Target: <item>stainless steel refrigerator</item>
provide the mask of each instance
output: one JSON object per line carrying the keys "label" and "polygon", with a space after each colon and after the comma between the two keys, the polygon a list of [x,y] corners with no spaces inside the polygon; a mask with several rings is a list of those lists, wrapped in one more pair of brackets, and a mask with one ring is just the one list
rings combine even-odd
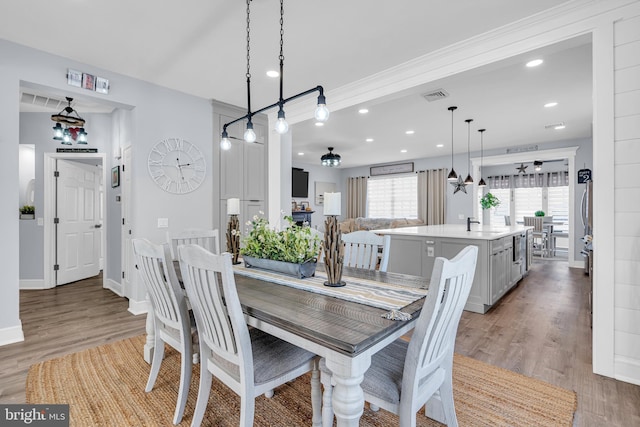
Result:
{"label": "stainless steel refrigerator", "polygon": [[585,258],[585,274],[591,274],[591,270],[593,249],[593,221],[592,223],[593,215],[593,180],[588,180],[585,184],[581,201],[581,216],[583,228],[583,235],[582,240],[584,244],[584,248],[580,251]]}

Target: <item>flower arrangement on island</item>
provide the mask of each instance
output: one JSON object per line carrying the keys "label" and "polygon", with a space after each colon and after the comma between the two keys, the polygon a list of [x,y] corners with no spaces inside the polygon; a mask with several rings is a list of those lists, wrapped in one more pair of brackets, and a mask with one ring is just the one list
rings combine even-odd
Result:
{"label": "flower arrangement on island", "polygon": [[267,218],[255,215],[252,221],[248,221],[246,225],[251,227],[243,239],[244,246],[239,252],[244,256],[301,264],[310,261],[315,262],[319,252],[320,239],[311,233],[310,228],[297,225],[291,216],[283,216],[288,225],[285,229],[278,231],[270,227]]}

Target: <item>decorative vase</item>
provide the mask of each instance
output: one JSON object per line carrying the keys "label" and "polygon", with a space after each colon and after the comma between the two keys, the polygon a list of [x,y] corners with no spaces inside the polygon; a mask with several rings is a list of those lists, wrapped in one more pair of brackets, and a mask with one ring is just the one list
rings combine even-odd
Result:
{"label": "decorative vase", "polygon": [[299,278],[312,277],[315,273],[317,262],[314,260],[307,261],[303,263],[293,263],[268,259],[251,257],[252,256],[243,255],[243,260],[247,268],[257,268],[293,275]]}

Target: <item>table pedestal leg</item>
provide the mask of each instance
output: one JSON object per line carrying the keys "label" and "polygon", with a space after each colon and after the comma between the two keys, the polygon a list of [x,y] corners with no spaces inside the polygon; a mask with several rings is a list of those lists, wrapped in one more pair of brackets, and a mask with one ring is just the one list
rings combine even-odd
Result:
{"label": "table pedestal leg", "polygon": [[362,358],[356,361],[352,360],[350,364],[346,366],[339,363],[339,362],[326,359],[327,367],[333,372],[332,381],[334,385],[333,389],[332,404],[338,427],[357,427],[364,408],[364,394],[360,385],[363,379],[364,374],[370,365],[370,358],[362,355]]}

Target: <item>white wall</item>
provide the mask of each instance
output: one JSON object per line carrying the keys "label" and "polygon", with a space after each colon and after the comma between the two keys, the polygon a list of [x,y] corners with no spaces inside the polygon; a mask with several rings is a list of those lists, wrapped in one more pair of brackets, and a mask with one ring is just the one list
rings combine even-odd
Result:
{"label": "white wall", "polygon": [[[212,227],[213,185],[211,166],[212,152],[212,108],[209,100],[177,92],[91,66],[0,40],[0,56],[4,59],[0,70],[0,114],[3,131],[0,137],[0,166],[3,182],[1,197],[7,202],[0,204],[0,221],[3,239],[0,245],[0,270],[4,273],[0,302],[0,345],[23,339],[19,314],[19,240],[18,214],[19,202],[18,143],[20,139],[19,95],[21,85],[34,85],[65,96],[90,98],[95,101],[107,102],[116,107],[131,109],[131,134],[118,138],[118,143],[125,145],[128,141],[132,146],[133,164],[130,171],[133,176],[133,208],[132,231],[134,236],[146,237],[157,242],[164,242],[166,230],[157,228],[157,217],[169,218],[170,227]],[[207,180],[198,190],[186,195],[171,195],[156,187],[147,173],[147,158],[150,148],[160,140],[169,137],[180,137],[197,144],[207,160]],[[111,84],[110,94],[104,95],[67,85],[66,74],[68,67],[107,78]],[[135,278],[130,304],[140,304],[145,298],[145,293]],[[109,140],[109,148],[104,148],[108,159],[114,159],[112,144]]]}
{"label": "white wall", "polygon": [[637,178],[640,167],[640,15],[614,23],[615,53],[615,94],[614,98],[615,118],[615,140],[614,144],[615,156],[615,256],[614,343],[615,377],[640,384],[640,183]]}

